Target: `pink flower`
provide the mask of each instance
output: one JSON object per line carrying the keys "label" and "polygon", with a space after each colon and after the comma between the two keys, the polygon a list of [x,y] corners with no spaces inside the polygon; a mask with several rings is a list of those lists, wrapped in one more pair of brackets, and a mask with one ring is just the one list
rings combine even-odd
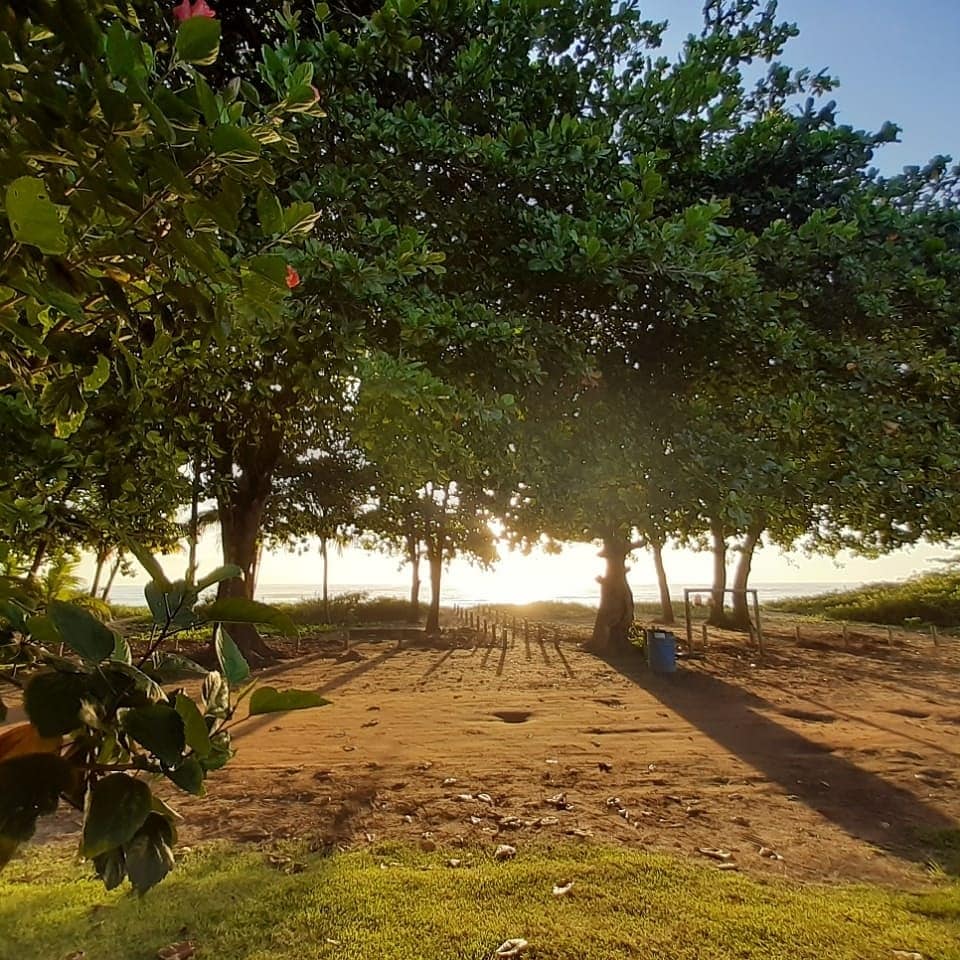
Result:
{"label": "pink flower", "polygon": [[286,269],[286,285],[291,290],[300,284],[300,278],[298,273],[294,268],[287,264]]}
{"label": "pink flower", "polygon": [[207,4],[206,0],[197,0],[191,3],[191,0],[183,0],[173,8],[173,15],[177,22],[181,23],[191,18],[199,16],[209,18],[216,18],[216,12]]}

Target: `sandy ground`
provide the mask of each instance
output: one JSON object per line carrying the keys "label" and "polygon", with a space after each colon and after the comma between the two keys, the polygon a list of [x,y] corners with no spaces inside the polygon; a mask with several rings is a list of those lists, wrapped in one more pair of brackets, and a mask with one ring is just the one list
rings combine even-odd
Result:
{"label": "sandy ground", "polygon": [[334,703],[323,709],[244,719],[236,728],[237,758],[210,779],[205,799],[170,795],[186,818],[183,841],[212,836],[256,842],[302,837],[318,847],[347,847],[394,839],[445,846],[605,841],[713,860],[704,850],[720,851],[745,872],[831,882],[852,879],[916,886],[929,877],[926,831],[956,828],[960,817],[960,654],[954,641],[887,646],[855,633],[844,650],[834,625],[798,645],[789,631],[768,638],[768,654],[761,660],[732,635],[714,635],[706,660],[688,661],[672,678],[653,677],[641,662],[609,663],[581,651],[573,634],[490,642],[460,626],[435,647],[400,647],[392,640],[357,642],[345,656],[333,651],[315,653],[268,671],[265,683],[323,691]]}
{"label": "sandy ground", "polygon": [[924,831],[955,828],[960,820],[960,657],[943,647],[884,648],[851,634],[849,651],[816,639],[806,648],[785,637],[771,637],[763,662],[736,643],[713,642],[706,661],[691,661],[671,679],[652,676],[640,663],[610,664],[581,651],[574,639],[513,638],[490,645],[462,629],[445,648],[399,648],[393,643],[361,643],[339,662],[318,654],[275,671],[270,684],[321,690],[334,704],[320,710],[246,719],[237,729],[237,758],[211,785],[206,799],[180,804],[194,831],[251,841],[297,836],[323,844],[356,845],[393,838],[448,845],[593,838],[702,857],[701,848],[728,852],[742,869],[820,880],[872,879],[896,883],[922,880],[929,851],[921,841]]}

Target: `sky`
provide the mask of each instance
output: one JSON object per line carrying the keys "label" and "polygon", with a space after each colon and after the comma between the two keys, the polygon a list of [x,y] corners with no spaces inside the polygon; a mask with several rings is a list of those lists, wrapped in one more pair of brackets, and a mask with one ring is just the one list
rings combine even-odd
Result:
{"label": "sky", "polygon": [[[941,152],[960,159],[960,0],[780,0],[781,17],[798,23],[800,35],[788,48],[782,60],[794,67],[825,68],[841,82],[835,94],[840,122],[876,131],[889,119],[903,128],[901,143],[884,147],[875,162],[885,175],[896,174],[904,165],[921,164]],[[481,572],[460,561],[453,564],[445,581],[452,596],[518,602],[556,597],[578,597],[596,594],[595,576],[603,570],[593,545],[572,545],[558,556],[506,554],[493,572]],[[925,569],[948,552],[939,547],[923,546],[874,560],[846,556],[836,559],[781,552],[769,547],[759,551],[753,564],[755,583],[851,583],[902,578]],[[405,588],[409,577],[394,558],[352,549],[330,559],[332,587],[365,584]],[[279,551],[263,557],[260,584],[299,584],[309,593],[320,580],[319,557],[315,551],[302,556]],[[647,0],[642,9],[646,17],[671,21],[664,53],[675,53],[687,34],[699,31],[701,0]],[[665,558],[669,577],[676,585],[700,585],[710,582],[710,554],[674,550]],[[650,557],[638,553],[629,578],[639,594],[655,580]],[[200,557],[203,567],[214,567],[220,560],[216,537],[210,534],[201,545]],[[181,560],[173,556],[164,562],[174,576]],[[125,583],[144,582],[140,572]],[[91,564],[86,562],[80,573],[89,577]]]}

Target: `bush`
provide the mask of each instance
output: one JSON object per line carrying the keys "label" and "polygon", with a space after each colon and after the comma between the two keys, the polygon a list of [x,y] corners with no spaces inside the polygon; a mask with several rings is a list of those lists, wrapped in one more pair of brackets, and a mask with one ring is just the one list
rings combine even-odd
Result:
{"label": "bush", "polygon": [[910,620],[947,627],[960,625],[960,571],[946,571],[921,575],[902,582],[872,584],[846,591],[838,591],[811,597],[785,599],[767,605],[772,609],[792,613],[823,617],[828,619],[896,625],[901,625]]}
{"label": "bush", "polygon": [[296,603],[276,605],[298,625],[342,624],[346,625],[404,621],[411,620],[411,608],[408,600],[396,597],[386,597],[370,598],[367,593],[358,592],[331,596],[328,605],[328,613],[321,598],[313,598]]}

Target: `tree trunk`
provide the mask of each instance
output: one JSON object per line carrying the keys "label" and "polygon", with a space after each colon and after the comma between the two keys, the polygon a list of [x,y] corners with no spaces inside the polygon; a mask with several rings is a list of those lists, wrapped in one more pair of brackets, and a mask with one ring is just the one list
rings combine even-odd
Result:
{"label": "tree trunk", "polygon": [[652,542],[652,550],[658,584],[661,608],[661,622],[665,625],[672,625],[675,621],[669,587],[662,556],[663,544],[658,542]]}
{"label": "tree trunk", "polygon": [[[260,529],[266,498],[250,498],[245,501],[241,496],[218,498],[218,507],[224,564],[235,564],[241,568],[242,576],[219,582],[217,600],[235,597],[252,598],[260,543]],[[256,663],[277,659],[274,652],[266,645],[253,624],[243,623],[227,624],[228,632],[249,662]]]}
{"label": "tree trunk", "polygon": [[606,560],[605,574],[597,579],[600,584],[600,600],[591,641],[588,647],[596,653],[624,652],[629,646],[629,633],[634,617],[634,605],[633,596],[626,577],[627,572],[626,559],[633,548],[631,544],[621,538],[611,536],[603,539],[603,546],[599,556]]}
{"label": "tree trunk", "polygon": [[321,536],[320,540],[321,548],[322,570],[322,595],[324,615],[324,622],[330,623],[329,599],[328,590],[328,544],[326,536]]}
{"label": "tree trunk", "polygon": [[440,593],[441,587],[442,561],[442,554],[439,550],[428,550],[428,557],[431,592],[430,603],[425,626],[425,634],[435,634],[439,632]]}
{"label": "tree trunk", "polygon": [[89,596],[94,597],[98,595],[102,573],[108,557],[108,550],[101,546],[97,549],[96,558],[96,563],[94,575],[89,592]]}
{"label": "tree trunk", "polygon": [[121,564],[123,552],[118,550],[117,556],[115,560],[101,595],[103,601],[108,602],[111,589],[116,575]]}
{"label": "tree trunk", "polygon": [[762,531],[759,527],[752,527],[747,533],[744,541],[740,549],[740,557],[735,572],[733,584],[733,609],[731,624],[735,629],[749,630],[751,625],[750,608],[746,592],[751,568],[753,554],[758,544]]}
{"label": "tree trunk", "polygon": [[420,560],[419,541],[411,536],[408,540],[408,556],[412,569],[410,601],[410,620],[415,623],[419,620],[421,579],[420,578]]}
{"label": "tree trunk", "polygon": [[715,626],[724,626],[726,622],[725,612],[726,562],[727,545],[723,530],[718,524],[712,524],[711,529],[713,548],[714,569],[713,576],[713,588],[710,613],[708,623]]}
{"label": "tree trunk", "polygon": [[47,546],[46,538],[44,536],[38,543],[36,548],[31,566],[29,570],[27,579],[31,581],[35,579],[39,572],[46,554]]}

